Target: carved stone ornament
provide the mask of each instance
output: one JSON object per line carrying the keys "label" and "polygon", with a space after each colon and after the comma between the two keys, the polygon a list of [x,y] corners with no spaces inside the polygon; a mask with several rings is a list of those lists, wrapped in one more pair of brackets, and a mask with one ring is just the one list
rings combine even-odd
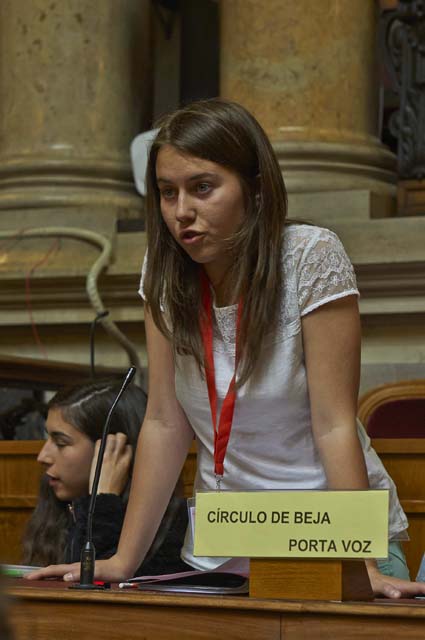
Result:
{"label": "carved stone ornament", "polygon": [[384,12],[380,25],[379,36],[381,49],[384,53],[386,66],[391,77],[393,87],[399,95],[400,108],[392,114],[389,124],[391,132],[398,140],[398,175],[403,179],[423,180],[425,176],[425,0],[399,0],[397,10]]}

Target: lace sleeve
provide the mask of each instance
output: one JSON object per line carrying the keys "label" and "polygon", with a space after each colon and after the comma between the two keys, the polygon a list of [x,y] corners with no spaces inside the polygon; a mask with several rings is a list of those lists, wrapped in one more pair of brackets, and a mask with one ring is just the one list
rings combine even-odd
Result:
{"label": "lace sleeve", "polygon": [[349,295],[359,295],[356,283],[356,279],[353,267],[339,238],[332,231],[321,229],[306,244],[298,265],[298,300],[301,317],[305,315],[324,304]]}
{"label": "lace sleeve", "polygon": [[147,264],[147,255],[148,255],[147,251],[146,251],[143,262],[142,267],[140,283],[138,292],[141,297],[146,302],[146,298],[143,286],[146,272]]}

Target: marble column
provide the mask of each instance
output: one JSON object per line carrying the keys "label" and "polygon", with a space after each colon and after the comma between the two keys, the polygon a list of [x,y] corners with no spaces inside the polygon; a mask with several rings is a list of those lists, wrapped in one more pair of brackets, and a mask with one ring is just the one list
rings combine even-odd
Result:
{"label": "marble column", "polygon": [[0,37],[2,48],[0,80],[0,209],[31,209],[47,207],[94,205],[128,208],[140,208],[140,199],[135,192],[130,168],[129,145],[132,138],[149,124],[150,103],[149,18],[149,0],[60,0],[2,0],[0,4]]}
{"label": "marble column", "polygon": [[255,114],[272,140],[284,173],[289,193],[361,189],[390,194],[394,193],[395,173],[395,158],[378,140],[378,123],[379,85],[377,77],[376,46],[377,9],[373,0],[323,0],[316,2],[309,0],[221,0],[221,94],[242,103]]}

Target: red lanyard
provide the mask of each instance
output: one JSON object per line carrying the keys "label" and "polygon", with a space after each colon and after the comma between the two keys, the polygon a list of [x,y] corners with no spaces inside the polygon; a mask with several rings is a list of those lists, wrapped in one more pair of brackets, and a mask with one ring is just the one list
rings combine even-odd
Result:
{"label": "red lanyard", "polygon": [[218,425],[217,424],[217,394],[215,380],[215,372],[213,352],[213,324],[212,299],[209,281],[205,274],[202,274],[202,302],[204,314],[201,323],[201,332],[204,349],[204,363],[214,434],[214,469],[218,490],[224,471],[224,460],[231,431],[236,397],[235,380],[238,357],[238,344],[239,330],[242,311],[242,302],[238,304],[236,324],[236,337],[235,370],[221,408]]}

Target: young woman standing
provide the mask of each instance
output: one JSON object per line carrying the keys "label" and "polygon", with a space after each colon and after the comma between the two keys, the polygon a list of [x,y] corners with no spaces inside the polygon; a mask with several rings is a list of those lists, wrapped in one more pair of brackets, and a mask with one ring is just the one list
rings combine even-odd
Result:
{"label": "young woman standing", "polygon": [[[194,435],[199,443],[195,490],[214,490],[219,482],[222,490],[293,489],[344,489],[389,488],[391,497],[389,536],[394,551],[384,571],[408,576],[399,540],[406,536],[407,521],[399,505],[395,489],[356,418],[360,363],[360,326],[355,275],[339,239],[330,231],[307,225],[286,224],[286,193],[279,165],[267,136],[253,117],[241,106],[221,99],[194,103],[164,118],[151,148],[147,173],[147,218],[148,251],[143,267],[141,293],[145,301],[145,318],[149,363],[149,402],[136,456],[136,464],[126,519],[117,554],[108,561],[97,563],[96,575],[115,581],[132,575],[150,546]],[[373,561],[367,564],[373,589],[390,597],[425,591],[425,587],[400,578],[384,576]],[[191,542],[187,537],[182,556],[187,564],[200,568],[216,567],[223,559],[193,557]],[[47,569],[33,577],[65,574],[66,581],[78,579],[78,567],[61,566]]]}

